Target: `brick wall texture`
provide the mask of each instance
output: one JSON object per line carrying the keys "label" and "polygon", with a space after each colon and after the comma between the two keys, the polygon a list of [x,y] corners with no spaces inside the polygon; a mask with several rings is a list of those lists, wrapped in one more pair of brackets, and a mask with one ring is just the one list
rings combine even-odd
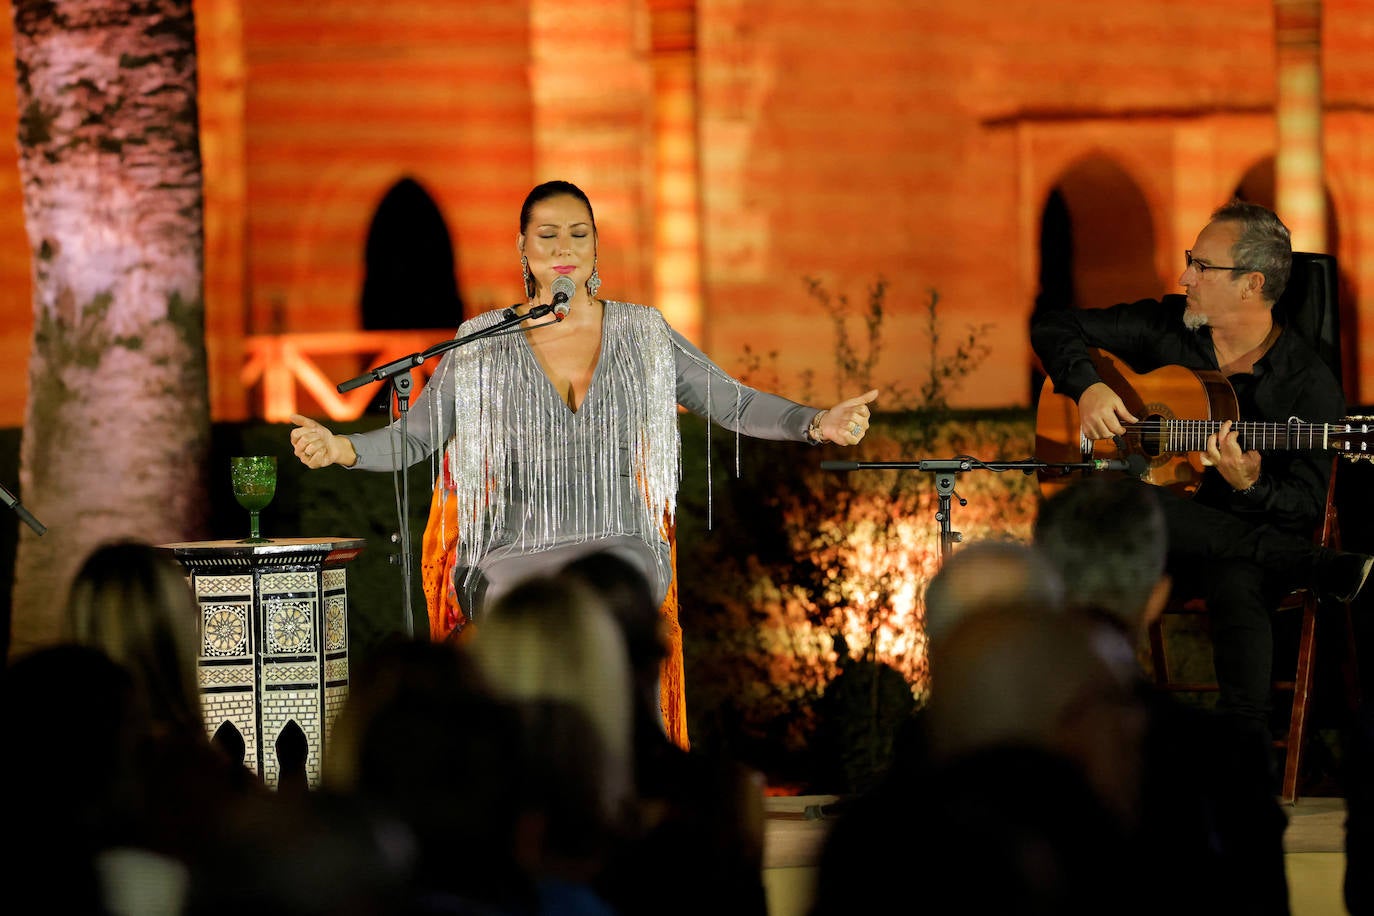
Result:
{"label": "brick wall texture", "polygon": [[[585,0],[574,7],[545,0],[422,0],[397,6],[364,0],[201,0],[197,3],[207,204],[207,310],[216,419],[241,419],[253,409],[237,380],[243,334],[359,328],[365,244],[379,202],[402,178],[417,181],[439,209],[454,247],[458,287],[469,312],[518,299],[517,207],[531,184],[556,176],[583,184],[597,208],[605,295],[640,301],[672,290],[673,316],[727,369],[739,370],[745,347],[776,355],[781,393],[801,395],[803,371],[814,370],[817,399],[834,398],[834,330],[803,284],[808,276],[859,303],[879,276],[890,284],[876,381],[915,387],[929,366],[925,301],[937,289],[945,341],[982,324],[994,356],[956,394],[960,405],[1028,404],[1031,361],[1025,325],[1039,288],[1042,214],[1055,191],[1067,207],[1074,245],[1073,291],[1080,306],[1175,291],[1183,254],[1210,211],[1240,187],[1272,204],[1277,60],[1274,0],[1144,0],[1131,4],[997,0]],[[1352,404],[1374,399],[1374,289],[1374,0],[1327,0],[1322,9],[1323,127],[1330,249],[1343,265],[1345,331],[1357,341],[1346,384]],[[26,363],[31,323],[28,249],[13,145],[0,148],[0,355],[12,367]],[[9,371],[0,384],[0,425],[22,424],[25,372]],[[0,130],[15,135],[12,60],[0,60]],[[677,240],[659,263],[654,245]],[[696,245],[696,272],[681,266]]]}

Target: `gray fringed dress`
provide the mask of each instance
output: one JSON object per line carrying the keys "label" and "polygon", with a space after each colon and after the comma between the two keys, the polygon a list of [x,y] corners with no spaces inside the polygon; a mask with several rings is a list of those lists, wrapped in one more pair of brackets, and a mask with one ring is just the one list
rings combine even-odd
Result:
{"label": "gray fringed dress", "polygon": [[[522,576],[551,572],[583,553],[609,548],[637,565],[647,576],[661,602],[672,578],[671,549],[665,532],[673,517],[681,467],[677,404],[742,435],[768,439],[806,441],[806,429],[816,409],[742,385],[669,326],[655,308],[607,300],[604,311],[601,352],[584,402],[574,412],[550,383],[522,332],[499,333],[448,351],[411,409],[404,438],[398,421],[383,429],[349,436],[358,458],[355,468],[382,471],[432,458],[443,444],[442,472],[458,501],[458,589],[468,613],[477,612]],[[459,337],[496,325],[504,313],[496,309],[464,322]]]}

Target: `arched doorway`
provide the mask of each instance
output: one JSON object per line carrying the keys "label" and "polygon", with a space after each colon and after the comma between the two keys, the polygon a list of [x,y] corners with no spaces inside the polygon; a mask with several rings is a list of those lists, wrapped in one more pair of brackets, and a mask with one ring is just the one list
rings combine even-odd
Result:
{"label": "arched doorway", "polygon": [[[1340,361],[1342,369],[1341,383],[1351,404],[1359,400],[1358,379],[1359,311],[1356,292],[1348,272],[1337,260],[1338,282]],[[1270,156],[1257,161],[1246,170],[1233,192],[1235,197],[1275,210],[1277,199],[1274,157]],[[1327,252],[1334,253],[1340,251],[1340,228],[1334,201],[1328,188],[1325,195]]]}
{"label": "arched doorway", "polygon": [[[1148,203],[1136,182],[1112,159],[1096,152],[1074,161],[1047,195],[1041,218],[1039,287],[1033,309],[1036,313],[1044,309],[1108,306],[1120,302],[1163,295],[1155,264],[1155,229]],[[1030,401],[1035,404],[1045,377],[1037,363],[1030,372]]]}
{"label": "arched doorway", "polygon": [[456,263],[449,231],[439,208],[423,186],[409,177],[395,183],[380,201],[369,228],[365,251],[365,271],[360,304],[363,330],[454,329],[463,319],[463,308],[456,281]]}
{"label": "arched doorway", "polygon": [[[1277,202],[1275,167],[1275,159],[1272,156],[1256,161],[1242,176],[1233,193],[1235,197],[1252,203],[1256,203],[1274,210]],[[1325,202],[1327,219],[1326,231],[1328,251],[1333,252],[1339,250],[1339,228],[1333,199],[1327,189]],[[1281,220],[1284,214],[1278,214]]]}

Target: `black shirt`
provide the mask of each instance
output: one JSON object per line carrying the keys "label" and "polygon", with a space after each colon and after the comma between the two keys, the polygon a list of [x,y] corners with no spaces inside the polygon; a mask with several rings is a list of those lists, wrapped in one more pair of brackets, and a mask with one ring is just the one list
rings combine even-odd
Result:
{"label": "black shirt", "polygon": [[[1162,301],[1143,300],[1102,309],[1060,309],[1038,313],[1032,318],[1031,342],[1057,392],[1077,400],[1090,385],[1102,381],[1090,358],[1089,348],[1105,349],[1129,364],[1136,373],[1146,373],[1170,364],[1197,370],[1219,370],[1209,327],[1189,331],[1182,321],[1187,299],[1180,295],[1167,295]],[[1345,413],[1345,402],[1338,380],[1313,347],[1294,331],[1284,330],[1267,353],[1256,362],[1252,372],[1230,376],[1242,420],[1284,423],[1294,417],[1309,422],[1335,422]],[[1331,470],[1331,457],[1320,451],[1269,451],[1263,455],[1260,480],[1252,493],[1235,493],[1214,468],[1208,468],[1195,499],[1259,521],[1267,521],[1296,532],[1309,533],[1322,516]]]}

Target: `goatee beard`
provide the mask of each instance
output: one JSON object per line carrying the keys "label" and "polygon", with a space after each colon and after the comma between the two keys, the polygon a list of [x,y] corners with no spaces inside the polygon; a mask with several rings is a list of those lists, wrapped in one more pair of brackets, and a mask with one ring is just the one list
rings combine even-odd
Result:
{"label": "goatee beard", "polygon": [[1190,310],[1185,312],[1183,316],[1183,323],[1188,330],[1196,331],[1208,324],[1208,317],[1202,313],[1194,312]]}

